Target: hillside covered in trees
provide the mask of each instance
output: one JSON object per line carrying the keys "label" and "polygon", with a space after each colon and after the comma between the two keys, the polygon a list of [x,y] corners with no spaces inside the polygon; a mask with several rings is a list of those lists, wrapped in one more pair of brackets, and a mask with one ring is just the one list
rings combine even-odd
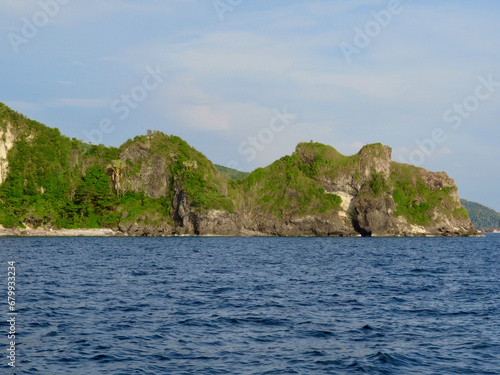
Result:
{"label": "hillside covered in trees", "polygon": [[492,230],[500,230],[500,214],[494,210],[488,207],[475,202],[469,201],[461,198],[461,203],[467,210],[472,221],[477,228],[483,231]]}
{"label": "hillside covered in trees", "polygon": [[3,227],[52,228],[110,228],[125,235],[265,235],[288,236],[372,236],[473,235],[477,233],[459,199],[455,183],[444,172],[436,173],[412,166],[391,161],[391,148],[380,144],[366,145],[356,155],[344,156],[330,146],[317,143],[300,143],[292,154],[248,174],[217,166],[179,137],[155,131],[129,140],[118,148],[90,144],[61,135],[60,131],[31,120],[0,103],[0,223]]}

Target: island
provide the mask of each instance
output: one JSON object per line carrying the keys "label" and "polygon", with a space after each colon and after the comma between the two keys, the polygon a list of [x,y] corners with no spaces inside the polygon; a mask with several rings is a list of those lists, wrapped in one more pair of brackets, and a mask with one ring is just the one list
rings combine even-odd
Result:
{"label": "island", "polygon": [[313,142],[299,143],[291,155],[285,156],[264,168],[259,168],[246,175],[217,166],[179,137],[154,131],[135,137],[117,148],[90,144],[61,135],[60,131],[30,119],[0,103],[0,229],[4,234],[23,235],[65,235],[78,235],[83,228],[91,235],[158,236],[189,235],[216,236],[475,236],[479,234],[461,203],[455,182],[444,172],[433,172],[410,165],[391,161],[391,147],[380,144],[365,145],[356,155],[344,156],[329,145]]}

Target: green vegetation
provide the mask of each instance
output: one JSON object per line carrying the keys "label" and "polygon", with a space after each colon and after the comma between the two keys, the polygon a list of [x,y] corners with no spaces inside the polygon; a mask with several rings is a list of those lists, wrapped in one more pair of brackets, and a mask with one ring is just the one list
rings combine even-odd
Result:
{"label": "green vegetation", "polygon": [[19,114],[9,109],[5,105],[0,105],[0,122],[5,131],[7,122],[14,126],[18,132],[31,135],[31,137],[19,137],[10,151],[8,156],[9,164],[9,173],[6,180],[0,187],[0,200],[3,204],[0,210],[0,223],[6,226],[22,226],[21,222],[36,226],[47,224],[61,219],[61,214],[67,207],[71,192],[76,186],[77,178],[71,168],[71,156],[74,146],[73,142],[68,138],[60,135],[59,130],[46,127]]}
{"label": "green vegetation", "polygon": [[222,166],[223,165],[214,164],[217,169],[224,175],[228,177],[233,180],[241,179],[246,177],[250,174],[249,172],[245,172],[230,168]]}
{"label": "green vegetation", "polygon": [[[389,149],[379,144],[366,145],[356,155],[344,156],[332,147],[318,143],[299,143],[292,155],[283,157],[270,165],[248,173],[213,164],[206,157],[180,138],[155,131],[129,140],[118,148],[87,144],[61,135],[58,129],[52,129],[19,114],[0,103],[0,129],[4,142],[7,128],[15,135],[15,141],[7,156],[9,172],[6,179],[0,186],[0,224],[6,227],[49,226],[60,228],[86,228],[115,227],[122,223],[171,224],[178,219],[180,210],[189,216],[211,208],[231,212],[251,212],[266,218],[286,220],[307,215],[319,215],[329,219],[341,209],[342,200],[340,196],[325,192],[337,189],[332,182],[339,177],[344,185],[356,187],[368,200],[393,197],[396,207],[395,216],[405,216],[411,224],[428,225],[437,212],[458,219],[468,219],[467,210],[458,206],[451,196],[457,191],[450,187],[430,189],[424,181],[422,169],[392,162],[390,174],[386,174]],[[497,213],[476,213],[473,206],[474,218],[493,228],[500,226]]]}
{"label": "green vegetation", "polygon": [[[93,228],[102,226],[104,224],[113,224],[113,212],[117,202],[111,190],[109,182],[109,178],[102,167],[94,166],[87,169],[85,175],[77,187],[73,201],[72,211],[76,214],[73,218],[75,226],[83,226],[87,228]],[[67,225],[72,225],[68,221]]]}
{"label": "green vegetation", "polygon": [[428,225],[432,219],[432,211],[437,210],[443,212],[448,216],[453,215],[458,218],[464,216],[464,212],[460,208],[456,209],[450,194],[457,188],[445,187],[435,190],[431,190],[424,182],[419,168],[403,164],[393,163],[390,178],[393,189],[393,198],[396,205],[396,210],[395,215],[401,215],[407,218],[410,223],[420,225]]}
{"label": "green vegetation", "polygon": [[296,148],[296,150],[293,156],[296,157],[296,161],[300,163],[299,167],[302,172],[310,178],[314,179],[320,176],[326,176],[333,180],[340,173],[353,173],[358,164],[358,155],[350,156],[345,156],[341,154],[331,146],[318,143],[300,143]]}
{"label": "green vegetation", "polygon": [[337,159],[344,158],[338,152],[331,147],[315,143],[298,145],[295,153],[291,156],[286,156],[282,158],[265,168],[260,168],[254,171],[246,178],[242,180],[235,181],[235,185],[242,193],[246,201],[255,202],[254,208],[268,213],[277,218],[284,218],[288,216],[308,214],[322,214],[339,210],[342,201],[339,196],[326,193],[318,177],[326,171],[331,171],[331,166],[335,164],[344,166],[345,158],[340,163]]}
{"label": "green vegetation", "polygon": [[483,230],[488,229],[500,230],[500,214],[494,210],[486,206],[470,201],[461,198],[462,205],[466,208],[471,219],[476,228]]}
{"label": "green vegetation", "polygon": [[165,221],[170,224],[172,223],[171,216],[172,205],[170,200],[166,197],[159,198],[155,199],[147,196],[142,193],[127,192],[120,200],[117,211],[120,218],[120,222],[128,222],[133,223],[140,219],[145,224],[150,224],[157,225]]}
{"label": "green vegetation", "polygon": [[372,178],[370,182],[370,189],[373,194],[375,197],[379,196],[383,193],[388,191],[389,187],[385,178],[383,174],[376,172],[372,173]]}
{"label": "green vegetation", "polygon": [[195,209],[199,211],[207,209],[219,209],[226,210],[230,212],[234,211],[234,202],[222,193],[226,185],[226,180],[209,160],[205,156],[189,146],[185,141],[178,137],[172,136],[171,139],[178,148],[178,150],[175,154],[175,161],[170,168],[172,174],[176,180],[177,184],[182,185],[187,196],[189,202]]}
{"label": "green vegetation", "polygon": [[[182,191],[190,205],[197,211],[212,208],[234,211],[234,202],[221,192],[227,191],[227,181],[206,157],[191,147],[179,137],[166,135],[159,132],[146,136],[138,136],[118,148],[87,144],[61,135],[58,129],[52,129],[29,119],[0,103],[0,131],[5,132],[8,127],[16,136],[14,145],[8,154],[9,172],[6,180],[0,186],[0,224],[7,227],[30,225],[35,227],[42,226],[52,226],[58,228],[91,228],[116,226],[120,220],[125,221],[141,217],[147,222],[171,221],[174,208],[174,197],[176,188]],[[144,170],[149,170],[153,176],[148,183],[168,184],[168,193],[164,196],[155,198],[145,195],[146,183],[139,184],[129,181],[134,176],[141,180]]]}

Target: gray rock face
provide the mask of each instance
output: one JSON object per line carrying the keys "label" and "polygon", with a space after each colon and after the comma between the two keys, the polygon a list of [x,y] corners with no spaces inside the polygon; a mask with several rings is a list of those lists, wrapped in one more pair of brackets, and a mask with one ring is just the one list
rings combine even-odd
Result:
{"label": "gray rock face", "polygon": [[[455,182],[443,172],[430,172],[420,168],[414,168],[410,177],[411,181],[420,181],[431,191],[438,191],[449,187],[448,195],[441,205],[429,213],[429,223],[425,225],[412,224],[405,216],[397,213],[397,205],[393,196],[395,187],[387,185],[381,193],[374,194],[371,186],[375,175],[387,182],[398,168],[407,168],[391,160],[391,150],[388,146],[376,145],[364,146],[357,156],[357,164],[336,174],[334,178],[323,177],[320,181],[326,194],[335,194],[342,198],[341,210],[316,214],[307,213],[300,215],[282,210],[281,218],[267,214],[247,200],[233,214],[223,210],[196,210],[190,203],[182,185],[175,177],[173,187],[174,225],[157,229],[137,224],[119,229],[130,235],[162,235],[169,233],[184,235],[252,236],[257,235],[284,236],[465,236],[478,235],[469,218],[454,215],[454,211],[461,208]],[[155,198],[159,194],[166,194],[167,183],[161,188],[155,187],[154,195],[148,188],[160,175],[157,168],[162,168],[162,162],[158,162],[156,166],[151,166],[151,170],[145,170],[133,185],[137,187],[146,186],[145,193]],[[128,158],[143,158],[139,150],[128,152]],[[310,155],[301,155],[309,164],[313,160]]]}
{"label": "gray rock face", "polygon": [[444,188],[450,188],[446,200],[443,199],[441,206],[428,213],[429,223],[424,225],[411,224],[404,215],[395,215],[397,208],[391,192],[375,197],[369,195],[362,195],[355,198],[355,224],[357,228],[363,235],[386,236],[473,236],[479,234],[468,217],[462,217],[449,214],[455,210],[462,208],[455,183],[445,172],[432,172],[422,169],[418,169],[419,176],[427,188],[434,192]]}
{"label": "gray rock face", "polygon": [[[347,165],[336,166],[338,152],[333,153],[332,163],[337,169],[332,172],[310,177],[317,191],[321,186],[325,194],[336,195],[342,199],[340,210],[317,210],[313,213],[296,206],[281,209],[279,215],[270,215],[268,211],[262,210],[256,202],[242,195],[219,175],[209,185],[225,197],[230,196],[236,208],[233,212],[217,209],[200,209],[194,205],[193,200],[186,191],[186,181],[175,175],[171,166],[179,160],[175,151],[165,146],[161,154],[155,153],[153,142],[158,146],[158,138],[143,138],[139,141],[127,143],[120,148],[119,158],[127,164],[121,180],[125,191],[143,194],[152,198],[167,198],[171,206],[164,213],[155,212],[160,216],[130,218],[125,211],[116,229],[124,235],[133,236],[209,235],[222,236],[405,236],[469,236],[478,235],[467,214],[460,213],[462,208],[455,183],[445,172],[432,172],[419,168],[402,165],[391,161],[391,147],[379,145],[364,146]],[[419,183],[432,192],[446,191],[446,199],[442,198],[441,204],[427,211],[428,222],[419,225],[403,214],[394,198],[395,190],[393,174],[403,168],[414,168],[406,179],[413,184]],[[15,137],[8,124],[0,129],[0,184],[5,180],[8,170],[7,154],[14,143]],[[315,162],[317,154],[303,146],[298,155],[300,162],[309,167]],[[78,161],[79,155],[73,154],[71,163],[80,165],[83,170],[94,163],[92,159]],[[374,193],[372,185],[375,177],[387,181],[381,192]],[[288,198],[296,198],[300,195],[295,186],[282,190]],[[198,168],[197,160],[185,162],[186,168]],[[219,173],[207,159],[211,173]],[[416,196],[414,204],[426,203]],[[208,179],[205,171],[202,179]]]}
{"label": "gray rock face", "polygon": [[323,237],[330,236],[356,236],[360,234],[353,228],[352,222],[349,218],[340,216],[338,213],[311,215],[293,216],[286,219],[279,219],[268,216],[258,212],[253,212],[242,216],[242,233],[252,232],[250,233],[259,233],[260,235],[283,236],[288,236],[292,237],[299,236],[319,236]]}
{"label": "gray rock face", "polygon": [[355,218],[354,222],[357,227],[357,230],[363,235],[394,235],[398,234],[398,225],[394,216],[396,206],[391,196],[387,194],[383,196],[375,198],[371,196],[363,196],[356,199],[355,206]]}
{"label": "gray rock face", "polygon": [[154,198],[159,198],[168,194],[171,177],[168,170],[169,161],[150,152],[149,144],[146,143],[140,144],[135,143],[125,148],[120,155],[121,160],[140,166],[139,172],[133,173],[126,171],[125,187],[128,191],[139,192],[143,192],[148,196]]}
{"label": "gray rock face", "polygon": [[156,225],[139,223],[120,223],[117,229],[125,235],[130,236],[140,237],[142,236],[146,237],[151,236],[153,237],[170,236],[174,233],[173,228],[169,225],[165,223],[161,223],[160,225]]}
{"label": "gray rock face", "polygon": [[241,235],[241,231],[237,224],[238,216],[223,210],[206,210],[195,215],[194,222],[194,232],[198,235],[206,236],[207,235],[230,236],[237,236]]}
{"label": "gray rock face", "polygon": [[[9,158],[21,158],[26,163],[26,155],[39,155],[35,152],[17,153],[17,141],[23,141],[24,147],[38,147],[37,136],[54,137],[67,148],[57,154],[57,161],[51,169],[50,180],[56,181],[62,170],[68,183],[65,199],[73,200],[86,170],[95,165],[109,171],[114,162],[121,166],[111,174],[121,184],[109,185],[123,199],[107,209],[113,213],[111,221],[123,235],[138,236],[199,235],[346,236],[370,235],[375,236],[465,236],[477,233],[459,199],[455,182],[444,172],[437,173],[391,161],[391,148],[378,144],[364,146],[356,155],[344,156],[330,146],[312,142],[299,144],[292,155],[283,157],[267,167],[258,169],[241,181],[228,181],[207,158],[178,137],[150,131],[144,136],[138,136],[115,149],[87,144],[61,136],[58,130],[50,132],[41,124],[29,121],[0,103],[0,110],[5,114],[0,123],[0,185],[5,182],[9,171]],[[26,210],[18,216],[30,224],[45,220]],[[34,190],[45,196],[47,187],[43,179],[33,175],[35,183]],[[43,170],[44,157],[38,157],[29,162],[37,164],[32,170]],[[52,225],[60,222],[49,218],[45,223]],[[23,175],[27,187],[29,180]]]}

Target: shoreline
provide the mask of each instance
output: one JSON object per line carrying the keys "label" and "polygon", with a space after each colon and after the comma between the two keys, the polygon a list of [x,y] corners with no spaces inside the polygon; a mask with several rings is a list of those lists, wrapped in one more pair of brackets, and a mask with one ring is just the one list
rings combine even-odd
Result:
{"label": "shoreline", "polygon": [[17,228],[13,229],[7,228],[0,228],[0,237],[110,237],[123,236],[122,232],[115,231],[111,229],[100,228],[84,229],[53,229],[39,228],[35,229],[29,228]]}
{"label": "shoreline", "polygon": [[[155,238],[168,237],[233,237],[237,238],[264,237],[281,237],[279,236],[272,236],[257,232],[255,233],[249,231],[238,236],[203,235],[178,234],[155,236],[134,236],[120,231],[107,228],[99,228],[85,229],[83,228],[75,229],[27,228],[4,228],[0,225],[0,238],[3,237],[133,237],[151,237]],[[477,237],[486,237],[483,233],[478,232],[476,235],[462,236],[440,236],[423,234],[411,236],[370,236],[374,238],[438,238]],[[298,236],[301,238],[319,238],[323,236]],[[345,238],[361,238],[363,236],[350,236]],[[326,236],[333,237],[344,238],[343,236]]]}

